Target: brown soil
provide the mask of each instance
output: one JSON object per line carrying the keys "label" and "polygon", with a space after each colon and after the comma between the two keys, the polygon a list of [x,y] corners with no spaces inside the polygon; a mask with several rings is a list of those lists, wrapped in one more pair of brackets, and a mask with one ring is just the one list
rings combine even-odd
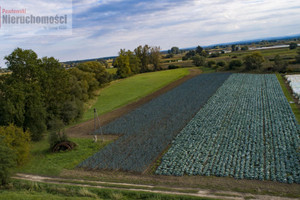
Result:
{"label": "brown soil", "polygon": [[[165,93],[174,88],[178,86],[184,82],[198,75],[202,72],[200,69],[194,68],[195,69],[190,69],[190,74],[174,82],[145,97],[144,97],[139,100],[122,107],[105,114],[100,116],[100,121],[102,126],[107,124],[117,118],[121,117],[121,116],[126,114],[138,107]],[[91,137],[90,132],[91,134],[94,130],[94,119],[87,121],[76,125],[67,129],[66,134],[71,137],[86,137],[90,138]],[[106,136],[104,136],[104,140]]]}

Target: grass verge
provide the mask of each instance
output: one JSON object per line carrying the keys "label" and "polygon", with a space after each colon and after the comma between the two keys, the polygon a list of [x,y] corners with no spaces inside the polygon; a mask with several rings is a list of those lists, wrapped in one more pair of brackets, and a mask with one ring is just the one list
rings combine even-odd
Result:
{"label": "grass verge", "polygon": [[[286,84],[284,79],[281,74],[277,73],[276,75],[278,80],[285,95],[289,103],[290,102],[294,102],[294,100],[291,93],[290,92],[287,85]],[[300,122],[300,111],[296,103],[290,103],[290,107],[291,107],[294,114],[299,124]]]}
{"label": "grass verge", "polygon": [[66,185],[50,184],[31,182],[19,180],[14,180],[12,188],[5,190],[0,190],[0,195],[1,199],[7,199],[5,200],[16,199],[32,200],[35,199],[50,199],[54,200],[67,199],[67,200],[72,199],[85,199],[90,200],[88,199],[123,200],[139,200],[137,199],[166,200],[168,199],[173,200],[179,200],[208,199],[212,198],[205,198],[186,196],[182,196],[162,194],[143,192],[130,191],[109,189],[103,189],[87,187],[71,186]]}
{"label": "grass verge", "polygon": [[44,175],[53,176],[58,176],[63,169],[73,169],[81,162],[85,159],[92,155],[111,142],[111,141],[100,142],[94,143],[91,139],[81,138],[75,138],[70,139],[78,145],[74,150],[65,152],[53,153],[49,151],[49,145],[47,140],[45,139],[39,142],[32,143],[31,153],[31,157],[28,163],[20,168],[16,168],[16,172],[25,173]]}
{"label": "grass verge", "polygon": [[185,68],[181,68],[179,69],[162,71],[139,74],[125,79],[114,81],[110,85],[106,87],[101,90],[97,100],[93,106],[85,112],[80,122],[83,122],[93,118],[93,109],[96,108],[99,115],[106,113],[127,104],[135,101],[150,94],[174,81],[179,79],[189,74],[189,69]]}

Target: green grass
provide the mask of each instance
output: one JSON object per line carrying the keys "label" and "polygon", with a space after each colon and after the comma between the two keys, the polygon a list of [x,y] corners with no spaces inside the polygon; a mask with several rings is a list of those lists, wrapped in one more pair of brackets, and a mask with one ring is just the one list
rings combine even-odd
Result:
{"label": "green grass", "polygon": [[155,72],[140,74],[124,79],[115,81],[108,86],[101,90],[98,99],[94,105],[89,109],[84,114],[80,122],[83,122],[93,118],[93,109],[96,108],[99,115],[109,112],[115,109],[137,100],[150,94],[168,84],[183,77],[189,73],[189,69],[183,69],[167,70],[163,71]]}
{"label": "green grass", "polygon": [[22,167],[17,169],[16,172],[35,174],[53,176],[58,176],[63,169],[73,169],[82,161],[97,152],[111,141],[102,143],[100,142],[95,143],[90,139],[82,138],[78,139],[74,138],[70,139],[78,145],[73,151],[55,153],[49,152],[49,145],[47,140],[43,140],[39,142],[32,143],[31,153],[31,157],[28,163]]}
{"label": "green grass", "polygon": [[[276,75],[278,80],[279,80],[281,87],[288,101],[289,102],[293,101],[293,98],[286,86],[284,81],[285,81],[281,75],[277,73]],[[296,104],[294,103],[292,104],[290,104],[290,105],[295,116],[299,124],[300,122],[300,112]]]}
{"label": "green grass", "polygon": [[205,198],[186,196],[171,195],[150,193],[148,192],[141,192],[120,190],[110,189],[102,189],[87,187],[83,188],[78,186],[60,185],[54,184],[38,183],[19,180],[15,180],[11,189],[5,190],[0,190],[0,199],[11,200],[17,199],[28,200],[42,199],[59,200],[65,199],[69,200],[73,199],[77,200],[81,199],[88,200],[93,199],[116,200],[137,200],[141,199],[150,200],[177,200],[210,199],[212,198]]}

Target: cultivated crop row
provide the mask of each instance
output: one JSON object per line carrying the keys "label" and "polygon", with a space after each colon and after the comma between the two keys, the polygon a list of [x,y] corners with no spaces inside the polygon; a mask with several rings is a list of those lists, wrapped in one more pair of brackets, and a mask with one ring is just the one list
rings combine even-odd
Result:
{"label": "cultivated crop row", "polygon": [[216,91],[231,74],[225,73],[219,73],[217,74],[206,74],[200,75],[188,81],[168,92],[158,97],[120,118],[119,118],[102,128],[105,134],[121,134],[123,136],[80,164],[79,167],[94,169],[106,169],[115,170],[119,169],[124,170],[142,172],[155,160],[170,143],[174,138],[186,125],[194,116],[205,103]]}
{"label": "cultivated crop row", "polygon": [[299,134],[299,126],[285,97],[281,89],[278,81],[275,75],[265,75],[233,74],[218,90],[173,141],[171,147],[163,157],[162,162],[156,172],[157,174],[181,176],[185,174],[192,175],[203,175],[228,176],[240,179],[250,179],[269,180],[293,183],[293,182],[300,183],[300,178],[299,149],[300,145]]}

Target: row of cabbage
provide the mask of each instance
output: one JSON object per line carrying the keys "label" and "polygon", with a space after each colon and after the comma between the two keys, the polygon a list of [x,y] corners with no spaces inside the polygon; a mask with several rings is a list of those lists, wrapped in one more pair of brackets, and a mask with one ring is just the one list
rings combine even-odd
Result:
{"label": "row of cabbage", "polygon": [[285,76],[289,84],[292,89],[294,97],[298,98],[299,102],[300,100],[300,75],[287,75]]}
{"label": "row of cabbage", "polygon": [[171,142],[174,138],[186,125],[194,116],[198,111],[225,81],[231,75],[227,73],[220,73],[216,74],[202,74],[184,83],[170,91],[154,99],[124,116],[119,118],[103,127],[103,133],[108,134],[114,134],[123,135],[116,141],[108,145],[103,149],[81,163],[79,167],[91,169],[103,169],[132,171],[143,172],[152,163]]}
{"label": "row of cabbage", "polygon": [[163,157],[161,165],[156,170],[156,174],[181,176],[185,174],[191,175],[222,176],[234,177],[240,179],[249,179],[268,180],[291,183],[295,182],[300,184],[300,158],[299,149],[300,145],[299,134],[299,126],[291,109],[282,91],[279,83],[275,75],[233,74],[218,90],[209,100],[205,106],[200,110],[190,122],[177,136],[172,142],[172,146]]}

